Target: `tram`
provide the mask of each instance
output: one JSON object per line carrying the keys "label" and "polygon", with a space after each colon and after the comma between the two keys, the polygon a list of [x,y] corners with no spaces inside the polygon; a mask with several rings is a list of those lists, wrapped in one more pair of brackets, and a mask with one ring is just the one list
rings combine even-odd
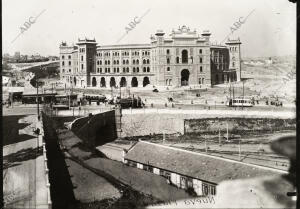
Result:
{"label": "tram", "polygon": [[226,106],[233,107],[252,107],[253,105],[253,100],[249,98],[244,98],[240,97],[242,98],[236,97],[238,98],[229,98],[226,102]]}

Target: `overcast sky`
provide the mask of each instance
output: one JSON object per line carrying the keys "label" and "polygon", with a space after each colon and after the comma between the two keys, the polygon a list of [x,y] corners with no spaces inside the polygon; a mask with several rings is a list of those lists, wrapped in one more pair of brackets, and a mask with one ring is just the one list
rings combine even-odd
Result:
{"label": "overcast sky", "polygon": [[[240,19],[244,22],[229,38],[235,38],[240,37],[242,44],[242,56],[273,56],[290,55],[296,53],[296,4],[291,3],[287,0],[2,0],[2,22],[3,52],[13,54],[16,50],[24,54],[58,55],[60,42],[76,43],[79,37],[95,38],[99,45],[142,43],[150,43],[150,35],[155,33],[156,29],[163,29],[167,35],[171,33],[172,29],[176,29],[180,26],[185,25],[200,33],[204,30],[210,30],[212,34],[210,39],[214,42],[221,42],[230,33],[234,23]],[[125,33],[125,27],[136,17],[141,17],[147,10],[148,12],[132,30],[119,42],[118,41]],[[21,28],[26,21],[35,22],[15,40],[21,32]],[[245,17],[252,11],[246,22]],[[33,18],[42,13],[37,19]]]}

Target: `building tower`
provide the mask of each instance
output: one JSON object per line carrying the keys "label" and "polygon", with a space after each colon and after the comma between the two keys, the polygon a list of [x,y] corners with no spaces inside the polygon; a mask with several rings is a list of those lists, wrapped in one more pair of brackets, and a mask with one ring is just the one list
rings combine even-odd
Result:
{"label": "building tower", "polygon": [[96,68],[96,50],[97,44],[95,40],[90,40],[86,38],[82,40],[79,39],[77,44],[79,48],[78,50],[79,52],[78,60],[79,66],[79,71],[86,76],[81,80],[79,85],[82,87],[87,87],[91,86],[91,78],[90,74],[94,72],[95,72]]}
{"label": "building tower", "polygon": [[232,71],[231,74],[230,79],[231,77],[231,81],[240,81],[241,79],[241,56],[240,47],[241,43],[239,38],[236,40],[232,40],[228,39],[228,40],[226,43],[226,44],[229,49],[229,70]]}
{"label": "building tower", "polygon": [[156,81],[157,85],[164,85],[165,76],[164,75],[164,63],[165,65],[164,59],[164,55],[165,55],[163,47],[164,45],[164,38],[165,32],[164,34],[163,30],[157,30],[157,32],[155,34],[155,38],[152,42],[152,46],[154,46],[152,52],[152,56],[155,56],[155,68],[154,73],[155,71]]}

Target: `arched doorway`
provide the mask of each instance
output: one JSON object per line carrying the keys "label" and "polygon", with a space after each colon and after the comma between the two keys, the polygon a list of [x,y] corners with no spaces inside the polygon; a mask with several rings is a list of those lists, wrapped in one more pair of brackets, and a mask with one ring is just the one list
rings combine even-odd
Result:
{"label": "arched doorway", "polygon": [[114,77],[111,77],[110,82],[110,87],[116,87],[116,82]]}
{"label": "arched doorway", "polygon": [[183,50],[182,53],[182,63],[188,63],[188,51],[187,50]]}
{"label": "arched doorway", "polygon": [[127,82],[125,77],[122,77],[120,81],[120,87],[126,87],[127,86]]}
{"label": "arched doorway", "polygon": [[185,69],[181,71],[181,85],[184,86],[188,86],[189,84],[189,78],[190,72],[186,69]]}
{"label": "arched doorway", "polygon": [[100,87],[106,87],[106,82],[104,77],[102,77],[100,83]]}
{"label": "arched doorway", "polygon": [[74,77],[74,86],[76,86],[76,77]]}
{"label": "arched doorway", "polygon": [[148,77],[144,77],[143,82],[143,87],[144,87],[149,84],[150,84],[150,81]]}
{"label": "arched doorway", "polygon": [[131,83],[132,88],[133,87],[137,87],[138,85],[138,81],[136,77],[133,77]]}
{"label": "arched doorway", "polygon": [[95,77],[93,77],[92,80],[92,85],[93,87],[97,86],[97,82]]}

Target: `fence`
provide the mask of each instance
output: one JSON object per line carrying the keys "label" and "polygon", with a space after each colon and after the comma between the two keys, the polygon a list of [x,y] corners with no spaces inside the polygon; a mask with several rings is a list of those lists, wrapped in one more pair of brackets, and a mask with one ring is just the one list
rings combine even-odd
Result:
{"label": "fence", "polygon": [[[43,150],[44,166],[45,176],[46,180],[47,194],[47,201],[48,209],[52,209],[52,204],[50,192],[49,172],[48,165],[47,152],[44,140],[44,132],[43,123],[39,121],[37,124],[37,128],[39,128],[40,129],[39,142],[41,138]],[[41,120],[42,122],[42,117]]]}
{"label": "fence", "polygon": [[80,117],[84,117],[89,115],[90,113],[95,114],[96,114],[108,111],[113,109],[113,106],[95,108],[91,109],[89,106],[75,107],[71,107],[71,109],[65,110],[61,110],[52,108],[50,105],[44,105],[43,108],[43,112],[47,115],[51,117],[63,117],[67,116]]}

